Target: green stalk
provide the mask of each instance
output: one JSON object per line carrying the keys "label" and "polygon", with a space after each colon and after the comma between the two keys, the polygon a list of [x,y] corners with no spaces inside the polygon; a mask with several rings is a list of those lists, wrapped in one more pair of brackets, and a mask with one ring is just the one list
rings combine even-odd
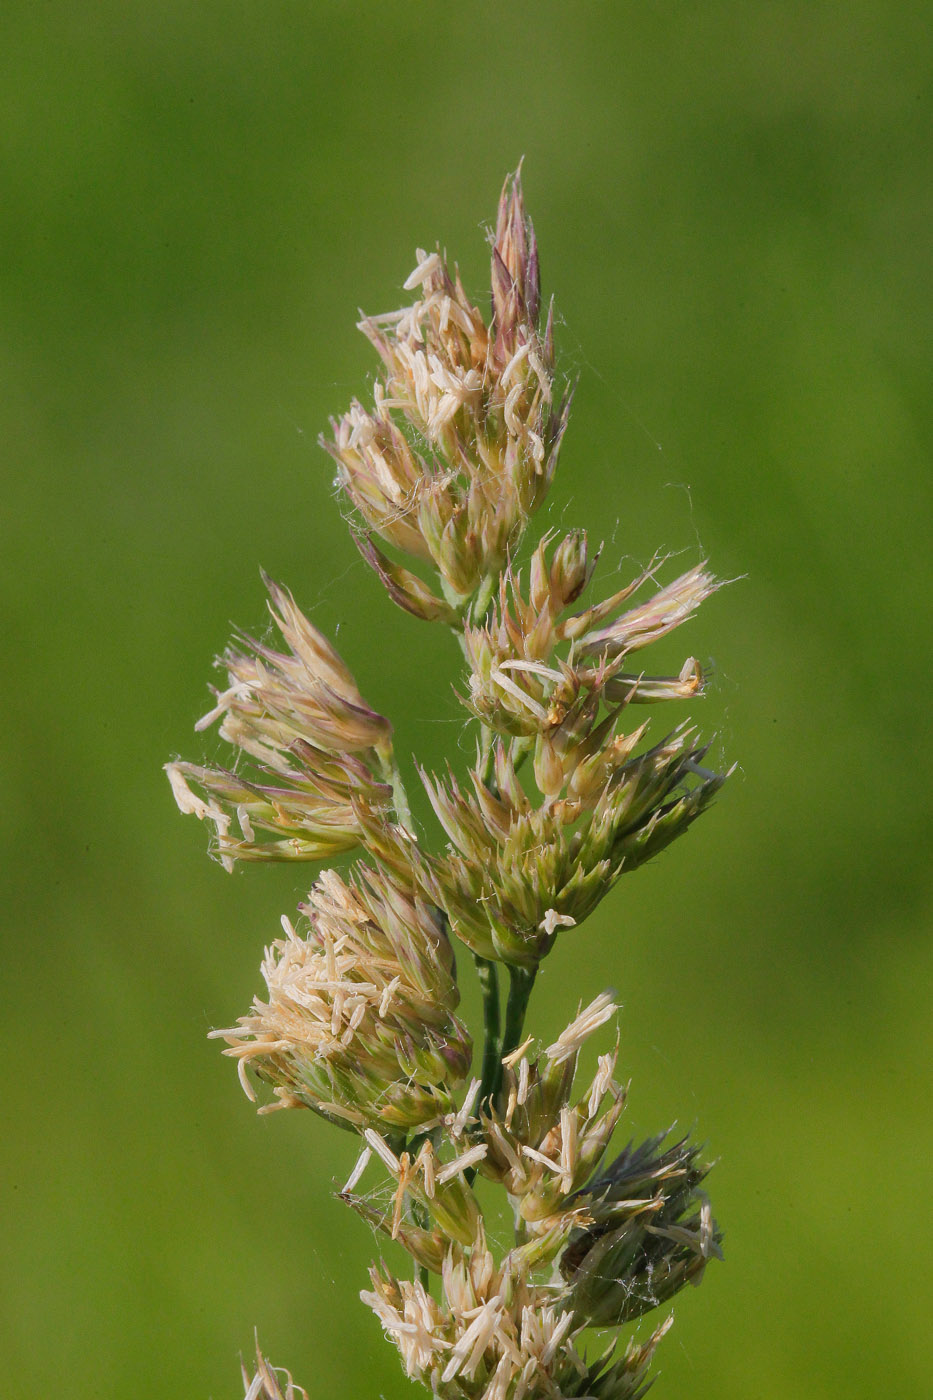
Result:
{"label": "green stalk", "polygon": [[[430,1220],[427,1210],[418,1201],[413,1201],[411,1208],[413,1220],[418,1227],[424,1229],[430,1229]],[[425,1291],[430,1293],[430,1273],[427,1267],[423,1265],[416,1265],[415,1273]]]}
{"label": "green stalk", "polygon": [[510,754],[516,774],[534,749],[535,740],[528,737],[518,737],[511,740],[510,747]]}
{"label": "green stalk", "polygon": [[[473,954],[482,992],[484,1024],[484,1044],[480,1088],[477,1101],[477,1111],[488,1110],[498,1089],[501,1072],[501,1025],[499,980],[495,962]],[[467,1185],[471,1186],[476,1174],[476,1167],[465,1170],[464,1178]]]}
{"label": "green stalk", "polygon": [[502,1061],[516,1049],[521,1042],[527,1008],[538,970],[538,964],[528,968],[510,965],[510,988],[506,1011],[505,1028],[499,1053],[499,1063],[497,1080],[493,1097],[498,1097],[501,1088],[502,1072]]}
{"label": "green stalk", "polygon": [[501,1026],[499,981],[495,963],[474,953],[474,958],[482,992],[484,1024],[484,1045],[481,1076],[481,1084],[478,1101],[479,1106],[485,1105],[495,1091],[501,1068]]}
{"label": "green stalk", "polygon": [[495,735],[493,730],[485,725],[481,725],[480,757],[479,758],[478,771],[480,779],[487,788],[497,794],[497,790],[493,780],[495,757]]}

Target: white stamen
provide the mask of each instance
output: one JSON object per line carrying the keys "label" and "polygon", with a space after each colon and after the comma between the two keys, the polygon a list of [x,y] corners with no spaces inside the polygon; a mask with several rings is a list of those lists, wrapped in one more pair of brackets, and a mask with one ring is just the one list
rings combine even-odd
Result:
{"label": "white stamen", "polygon": [[232,699],[245,699],[249,697],[250,687],[242,683],[238,683],[217,696],[217,702],[211,710],[197,721],[194,727],[195,732],[201,732],[212,724],[218,717],[226,712]]}
{"label": "white stamen", "polygon": [[523,426],[515,411],[515,407],[522,393],[522,386],[518,383],[509,392],[503,406],[503,414],[508,431],[515,436],[520,436]]}
{"label": "white stamen", "polygon": [[504,389],[508,390],[510,381],[515,371],[529,354],[531,347],[529,342],[524,342],[517,350],[505,367],[501,376],[501,382]]}
{"label": "white stamen", "polygon": [[441,1376],[442,1383],[447,1384],[462,1370],[469,1377],[475,1370],[490,1340],[495,1332],[498,1320],[499,1298],[494,1298],[487,1301],[454,1348],[451,1359]]}
{"label": "white stamen", "polygon": [[573,1311],[567,1311],[560,1318],[553,1330],[550,1339],[542,1352],[540,1358],[542,1366],[547,1366],[552,1360],[558,1348],[572,1325],[574,1316]]}
{"label": "white stamen", "polygon": [[435,1159],[430,1140],[427,1140],[419,1154],[419,1158],[422,1167],[425,1193],[429,1199],[434,1199],[436,1176],[435,1171]]}
{"label": "white stamen", "polygon": [[561,1165],[544,1154],[524,1144],[521,1149],[522,1154],[531,1160],[535,1161],[544,1166],[557,1175],[561,1175]]}
{"label": "white stamen", "polygon": [[537,377],[541,388],[542,396],[547,403],[551,402],[552,393],[551,380],[542,362],[534,349],[529,346],[529,364]]}
{"label": "white stamen", "polygon": [[443,1185],[450,1180],[485,1158],[487,1151],[487,1144],[478,1144],[444,1167],[437,1175],[436,1180],[439,1185]]}
{"label": "white stamen", "polygon": [[397,1177],[400,1173],[401,1167],[399,1160],[391,1150],[383,1138],[373,1128],[367,1128],[364,1133],[364,1137],[367,1142],[380,1158],[392,1174]]}
{"label": "white stamen", "polygon": [[587,1118],[593,1118],[605,1093],[616,1088],[612,1076],[615,1065],[615,1054],[599,1056],[597,1072],[593,1080],[587,1107]]}
{"label": "white stamen", "polygon": [[536,468],[539,468],[544,459],[544,445],[542,440],[539,435],[529,428],[527,431],[527,438],[530,445],[532,457],[536,464]]}
{"label": "white stamen", "polygon": [[386,986],[381,997],[379,1007],[379,1014],[380,1018],[385,1018],[390,1005],[395,991],[400,984],[401,978],[397,974]]}
{"label": "white stamen", "polygon": [[372,1156],[372,1150],[368,1146],[362,1150],[350,1175],[343,1187],[341,1193],[343,1195],[350,1193],[356,1186],[362,1177]]}
{"label": "white stamen", "polygon": [[548,935],[552,936],[558,927],[574,927],[577,921],[571,916],[564,914],[559,914],[555,909],[548,909],[538,927]]}
{"label": "white stamen", "polygon": [[577,1123],[575,1113],[566,1105],[560,1112],[561,1142],[560,1162],[561,1166],[561,1189],[566,1195],[571,1191],[577,1155]]}
{"label": "white stamen", "polygon": [[492,673],[491,679],[503,690],[514,697],[517,701],[537,717],[542,723],[546,723],[548,718],[548,710],[525,692],[497,667]]}
{"label": "white stamen", "polygon": [[475,328],[469,316],[457,302],[450,301],[448,313],[449,319],[463,331],[468,336],[472,336]]}
{"label": "white stamen", "polygon": [[177,806],[183,814],[195,814],[200,820],[212,815],[212,807],[191,790],[178,765],[172,763],[165,766],[166,770]]}
{"label": "white stamen", "polygon": [[404,316],[408,313],[409,308],[405,307],[391,312],[380,313],[367,317],[357,324],[357,329],[364,330],[367,324],[371,324],[375,326],[386,325],[390,325],[396,323]]}
{"label": "white stamen", "polygon": [[563,679],[561,673],[553,668],[548,667],[543,663],[519,658],[499,662],[500,669],[504,669],[537,674],[556,683],[560,683]]}
{"label": "white stamen", "polygon": [[[492,1379],[483,1394],[482,1400],[504,1400],[508,1394],[515,1364],[509,1355],[503,1355]],[[507,1340],[499,1328],[499,1335],[503,1340]]]}
{"label": "white stamen", "polygon": [[417,265],[402,286],[405,291],[411,291],[423,283],[437,270],[443,266],[442,260],[437,251],[427,255],[422,249],[418,249],[415,254],[419,260]]}
{"label": "white stamen", "polygon": [[247,1076],[247,1056],[237,1057],[237,1071],[239,1080],[244,1091],[249,1101],[256,1102],[256,1096],[252,1086]]}
{"label": "white stamen", "polygon": [[502,1060],[502,1064],[508,1068],[514,1068],[516,1064],[522,1059],[533,1042],[534,1037],[528,1036],[524,1042]]}
{"label": "white stamen", "polygon": [[462,1134],[468,1121],[472,1115],[473,1109],[481,1084],[481,1079],[474,1078],[470,1084],[463,1102],[459,1110],[449,1121],[449,1130],[452,1137],[459,1138]]}
{"label": "white stamen", "polygon": [[557,1041],[546,1049],[545,1054],[554,1064],[562,1064],[574,1056],[589,1035],[610,1019],[619,1008],[610,993],[603,993],[581,1012],[569,1026],[562,1032]]}

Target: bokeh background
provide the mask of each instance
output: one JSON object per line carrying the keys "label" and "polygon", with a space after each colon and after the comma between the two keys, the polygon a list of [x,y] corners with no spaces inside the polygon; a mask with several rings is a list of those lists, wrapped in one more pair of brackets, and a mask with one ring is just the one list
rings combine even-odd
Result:
{"label": "bokeh background", "polygon": [[676,1305],[676,1326],[661,1350],[658,1397],[904,1397],[928,1393],[930,1080],[929,767],[930,182],[930,36],[926,6],[888,3],[338,4],[315,0],[5,2],[0,20],[0,412],[2,439],[4,970],[0,1371],[5,1398],[239,1397],[237,1358],[259,1338],[315,1397],[410,1394],[376,1322],[355,1300],[374,1248],[369,1232],[330,1195],[354,1159],[354,1141],[298,1113],[257,1120],[207,1032],[247,1009],[262,947],[311,879],[311,869],[253,868],[229,877],[204,857],[205,831],[175,812],[161,763],[216,752],[215,740],[191,734],[232,622],[262,627],[261,565],[289,584],[317,624],[336,635],[367,696],[396,719],[401,753],[465,763],[450,639],[384,601],[344,529],[317,432],[373,379],[374,356],[354,328],[357,309],[393,309],[418,245],[447,247],[476,297],[486,296],[486,228],[504,175],[522,155],[547,292],[557,292],[564,366],[581,379],[558,482],[541,524],[582,525],[605,543],[604,580],[666,548],[735,580],[677,642],[709,661],[715,681],[701,717],[720,761],[741,764],[713,812],[655,864],[619,886],[580,936],[565,936],[542,974],[533,1025],[556,1032],[574,1003],[612,983],[623,998],[623,1065],[632,1078],[629,1131],[649,1134],[676,1120],[708,1142],[728,1259]]}

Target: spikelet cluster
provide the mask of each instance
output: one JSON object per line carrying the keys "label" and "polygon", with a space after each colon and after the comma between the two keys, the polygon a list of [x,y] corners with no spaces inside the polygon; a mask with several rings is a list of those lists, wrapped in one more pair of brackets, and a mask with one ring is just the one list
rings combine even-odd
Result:
{"label": "spikelet cluster", "polygon": [[[584,533],[564,537],[548,556],[546,538],[532,554],[527,594],[511,568],[502,575],[498,601],[483,624],[464,627],[464,650],[470,669],[465,703],[494,738],[469,776],[469,789],[422,774],[429,797],[451,843],[447,857],[431,864],[429,887],[459,936],[480,956],[534,967],[552,946],[556,929],[581,924],[624,872],[630,872],[668,845],[707,807],[724,779],[700,766],[705,751],[691,726],[682,722],[652,747],[642,747],[648,725],[627,723],[629,706],[688,700],[702,694],[703,676],[696,658],[688,657],[677,676],[658,676],[626,669],[630,656],[687,621],[717,584],[700,565],[636,605],[625,607],[651,570],[603,602],[563,615],[577,600],[593,574]],[[530,756],[540,801],[534,801],[516,775],[517,765]]]}
{"label": "spikelet cluster", "polygon": [[[557,388],[554,366],[553,308],[542,327],[537,250],[532,225],[525,215],[518,175],[503,192],[492,248],[492,318],[488,327],[439,251],[418,250],[418,264],[404,285],[417,299],[399,311],[365,318],[359,326],[381,356],[385,376],[376,382],[371,409],[356,400],[321,442],[337,463],[337,481],[368,530],[358,539],[363,553],[398,604],[417,616],[455,623],[479,596],[487,598],[551,485],[569,410],[570,394]],[[392,561],[372,538],[373,534],[414,563],[426,564],[441,586],[439,595],[404,564]]]}
{"label": "spikelet cluster", "polygon": [[[627,1095],[616,1074],[620,1040],[603,1048],[588,1082],[577,1083],[581,1052],[619,1013],[609,993],[584,1006],[551,1045],[522,1037],[536,971],[559,937],[571,939],[618,879],[664,849],[707,808],[724,780],[705,766],[705,746],[683,713],[655,734],[642,715],[703,697],[704,671],[692,655],[670,676],[644,669],[641,654],[687,622],[719,585],[702,562],[663,583],[659,558],[623,588],[593,597],[598,557],[583,530],[546,534],[519,565],[521,541],[553,482],[572,397],[556,370],[553,304],[543,316],[537,245],[517,172],[504,186],[491,242],[491,315],[485,319],[440,251],[418,250],[406,307],[359,323],[383,363],[368,407],[355,400],[321,441],[333,459],[359,548],[392,600],[415,617],[452,629],[466,664],[457,692],[476,731],[476,757],[465,778],[415,768],[446,841],[433,849],[411,814],[388,720],[368,705],[344,660],[280,585],[266,579],[278,644],[240,633],[221,663],[227,676],[197,730],[215,725],[233,755],[227,767],[176,761],[167,770],[178,807],[211,825],[213,849],[228,870],[238,861],[331,861],[362,847],[366,857],[347,873],[325,868],[260,965],[265,990],[233,1026],[217,1031],[250,1099],[265,1085],[261,1110],[303,1107],[357,1135],[360,1152],[339,1198],[411,1260],[411,1279],[375,1265],[363,1297],[397,1348],[406,1373],[444,1400],[635,1400],[646,1392],[648,1362],[671,1319],[662,1319],[645,1340],[619,1339],[619,1330],[665,1303],[720,1255],[720,1235],[703,1189],[706,1169],[694,1144],[661,1135],[610,1153]],[[457,969],[450,934],[472,955],[484,998],[482,1053],[457,1015],[465,956]],[[257,1353],[256,1370],[244,1373],[245,1400],[297,1400],[305,1394]],[[501,1197],[515,1240],[499,1248],[475,1179]],[[610,1333],[605,1351],[589,1360],[580,1335],[593,1327]]]}
{"label": "spikelet cluster", "polygon": [[400,1280],[387,1271],[371,1270],[372,1288],[361,1293],[397,1347],[407,1376],[424,1384],[442,1400],[535,1400],[539,1397],[598,1397],[602,1400],[635,1400],[645,1392],[648,1364],[667,1324],[663,1323],[643,1344],[632,1340],[618,1357],[611,1350],[590,1363],[574,1343],[583,1329],[550,1288],[532,1283],[517,1250],[498,1265],[481,1234],[467,1253],[448,1255],[443,1265],[439,1300],[418,1281]]}
{"label": "spikelet cluster", "polygon": [[617,1327],[637,1318],[673,1297],[686,1283],[699,1284],[709,1259],[721,1257],[721,1239],[709,1202],[699,1187],[707,1172],[698,1162],[699,1150],[685,1138],[665,1148],[663,1135],[637,1145],[631,1144],[578,1192],[572,1204],[582,1212],[583,1222],[572,1231],[560,1261],[561,1274],[567,1283],[575,1316],[593,1327]]}
{"label": "spikelet cluster", "polygon": [[225,1053],[237,1059],[248,1096],[255,1097],[245,1072],[248,1065],[275,1089],[274,1107],[309,1106],[322,1115],[359,1128],[375,1123],[394,1129],[415,1129],[436,1121],[452,1109],[451,1093],[467,1077],[472,1055],[472,1040],[453,1014],[458,998],[448,942],[431,911],[416,894],[403,892],[378,871],[362,867],[355,882],[345,883],[335,871],[323,872],[300,911],[305,917],[301,934],[284,918],[285,936],[267,949],[262,971],[268,991],[232,1029],[212,1033],[228,1042]]}
{"label": "spikelet cluster", "polygon": [[180,809],[212,822],[218,854],[228,870],[235,860],[322,860],[358,846],[361,836],[358,810],[361,802],[383,807],[391,797],[391,789],[379,780],[391,758],[391,725],[363,701],[352,675],[334,648],[300,611],[288,591],[266,577],[271,600],[270,611],[288,651],[279,651],[243,633],[239,648],[231,648],[221,662],[227,672],[228,686],[214,694],[216,703],[195,727],[199,732],[220,719],[220,736],[247,760],[247,769],[209,768],[187,762],[170,763],[166,768]]}
{"label": "spikelet cluster", "polygon": [[[599,1394],[609,1400],[643,1394],[648,1362],[667,1322],[641,1344],[632,1343],[618,1356],[613,1342],[594,1367],[586,1363],[573,1343],[586,1327],[618,1328],[659,1306],[688,1282],[698,1283],[709,1259],[720,1255],[719,1236],[700,1186],[704,1175],[697,1149],[684,1140],[665,1148],[662,1137],[625,1150],[607,1167],[600,1166],[625,1104],[625,1091],[614,1077],[619,1044],[598,1058],[596,1074],[581,1096],[574,1089],[580,1053],[587,1041],[616,1016],[618,1005],[605,993],[581,1011],[554,1042],[541,1050],[530,1039],[508,1057],[495,1103],[478,1104],[474,1080],[460,1109],[416,1154],[395,1155],[381,1136],[368,1130],[365,1148],[341,1196],[375,1228],[400,1243],[419,1266],[440,1276],[440,1295],[436,1298],[421,1279],[403,1280],[382,1268],[371,1271],[372,1288],[361,1293],[397,1346],[409,1376],[422,1380],[437,1396],[494,1400]],[[474,1170],[505,1189],[521,1240],[499,1263],[487,1242],[484,1218],[468,1179]],[[388,1209],[353,1192],[373,1159],[386,1168],[393,1186]]]}

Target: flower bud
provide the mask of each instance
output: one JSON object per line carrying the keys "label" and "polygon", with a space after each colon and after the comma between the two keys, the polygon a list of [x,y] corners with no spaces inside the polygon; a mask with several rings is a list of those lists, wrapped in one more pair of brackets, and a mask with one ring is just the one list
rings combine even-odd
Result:
{"label": "flower bud", "polygon": [[569,606],[576,601],[591,579],[598,555],[591,560],[588,558],[586,531],[576,530],[562,539],[554,551],[550,567],[550,585],[559,604],[559,610]]}
{"label": "flower bud", "polygon": [[563,788],[565,779],[563,763],[554,745],[547,735],[542,734],[537,737],[534,755],[534,771],[535,781],[541,793],[547,798],[556,798]]}

